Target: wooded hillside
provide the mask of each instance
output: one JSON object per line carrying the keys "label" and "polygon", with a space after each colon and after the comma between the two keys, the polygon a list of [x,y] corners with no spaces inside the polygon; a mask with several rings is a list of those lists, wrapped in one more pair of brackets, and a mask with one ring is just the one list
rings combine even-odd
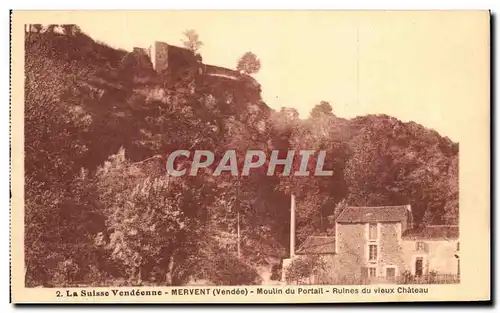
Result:
{"label": "wooded hillside", "polygon": [[[81,33],[70,36],[51,33],[33,33],[26,36],[25,95],[25,220],[26,282],[28,286],[44,285],[53,286],[128,284],[182,285],[195,280],[204,280],[221,285],[260,283],[259,266],[266,266],[271,259],[285,257],[288,252],[290,199],[292,191],[297,197],[297,245],[309,235],[332,232],[331,217],[340,201],[355,205],[388,205],[411,204],[416,222],[423,224],[456,224],[458,220],[458,144],[414,122],[404,123],[387,115],[368,115],[348,120],[335,116],[335,106],[325,102],[316,105],[307,119],[299,119],[297,111],[288,107],[275,112],[263,102],[254,86],[212,77],[169,81],[157,76],[147,61],[129,52],[111,48]],[[212,150],[219,160],[226,150],[235,150],[242,156],[248,149],[270,150],[326,150],[325,168],[334,170],[333,176],[321,177],[268,176],[261,170],[252,171],[250,176],[211,175],[210,170],[200,171],[198,176],[168,177],[165,172],[166,157],[177,149],[190,150]],[[238,216],[241,236],[241,246],[239,259],[236,238]]]}

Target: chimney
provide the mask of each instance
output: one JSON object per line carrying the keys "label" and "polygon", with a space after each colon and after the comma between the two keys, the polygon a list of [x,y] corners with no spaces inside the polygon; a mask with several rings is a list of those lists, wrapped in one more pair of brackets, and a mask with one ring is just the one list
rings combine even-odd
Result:
{"label": "chimney", "polygon": [[409,203],[407,206],[406,204],[407,212],[408,210],[408,215],[407,228],[413,228],[413,216],[411,206]]}
{"label": "chimney", "polygon": [[291,198],[291,211],[290,230],[290,258],[293,258],[295,254],[295,210],[296,206],[295,201],[295,197],[292,193]]}

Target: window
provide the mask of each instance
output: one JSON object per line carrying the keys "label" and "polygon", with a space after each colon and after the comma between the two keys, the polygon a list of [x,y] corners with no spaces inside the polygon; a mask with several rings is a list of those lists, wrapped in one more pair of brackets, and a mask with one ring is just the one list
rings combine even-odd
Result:
{"label": "window", "polygon": [[368,268],[366,267],[362,267],[361,270],[361,277],[363,278],[367,278],[368,276]]}
{"label": "window", "polygon": [[362,278],[369,278],[376,277],[377,275],[376,271],[376,267],[362,267],[361,270],[361,274]]}
{"label": "window", "polygon": [[395,267],[387,267],[386,270],[386,277],[389,278],[395,278],[396,274],[396,270]]}
{"label": "window", "polygon": [[375,223],[370,223],[369,226],[369,240],[377,240],[378,236],[378,231],[377,224]]}
{"label": "window", "polygon": [[425,248],[425,243],[420,241],[416,242],[416,251],[423,251],[427,250]]}
{"label": "window", "polygon": [[369,261],[376,261],[377,259],[377,251],[378,253],[377,245],[370,244],[369,247]]}

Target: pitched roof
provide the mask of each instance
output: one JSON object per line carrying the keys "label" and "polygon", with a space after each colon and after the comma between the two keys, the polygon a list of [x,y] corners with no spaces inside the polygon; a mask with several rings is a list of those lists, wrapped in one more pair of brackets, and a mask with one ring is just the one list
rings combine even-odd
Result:
{"label": "pitched roof", "polygon": [[409,229],[403,233],[402,238],[407,240],[416,239],[442,239],[446,240],[453,239],[459,239],[459,229],[458,225],[430,225],[425,227]]}
{"label": "pitched roof", "polygon": [[296,252],[296,254],[335,254],[335,237],[331,236],[309,236],[299,247]]}
{"label": "pitched roof", "polygon": [[337,218],[335,222],[344,223],[359,223],[382,222],[397,222],[401,221],[406,220],[408,215],[411,211],[410,205],[401,205],[399,206],[390,206],[368,207],[361,207],[347,206],[340,214]]}

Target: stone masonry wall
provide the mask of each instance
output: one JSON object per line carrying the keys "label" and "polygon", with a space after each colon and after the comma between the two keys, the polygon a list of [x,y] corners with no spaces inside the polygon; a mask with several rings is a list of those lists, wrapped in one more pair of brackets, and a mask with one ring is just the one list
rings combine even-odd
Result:
{"label": "stone masonry wall", "polygon": [[336,231],[336,255],[324,258],[331,270],[329,271],[334,279],[341,280],[347,277],[355,278],[361,276],[361,268],[365,265],[366,261],[364,246],[365,240],[365,224],[337,224]]}
{"label": "stone masonry wall", "polygon": [[336,236],[337,246],[335,255],[325,256],[324,259],[327,264],[327,271],[332,280],[336,281],[349,279],[354,280],[361,276],[362,268],[368,266],[376,268],[376,273],[377,277],[382,277],[386,276],[386,266],[396,266],[396,275],[398,275],[406,269],[405,263],[403,257],[403,250],[401,236],[401,223],[380,223],[378,226],[378,239],[372,242],[378,246],[378,257],[376,261],[368,261],[368,224],[364,223],[356,224],[336,224]]}
{"label": "stone masonry wall", "polygon": [[154,42],[151,48],[151,50],[150,55],[153,66],[156,72],[160,73],[164,71],[168,68],[168,51],[169,47],[168,44],[161,42]]}
{"label": "stone masonry wall", "polygon": [[401,235],[401,223],[381,223],[379,227],[380,233],[379,246],[379,256],[377,266],[377,276],[386,276],[386,266],[396,266],[396,275],[402,273],[406,268],[403,256],[403,249]]}

